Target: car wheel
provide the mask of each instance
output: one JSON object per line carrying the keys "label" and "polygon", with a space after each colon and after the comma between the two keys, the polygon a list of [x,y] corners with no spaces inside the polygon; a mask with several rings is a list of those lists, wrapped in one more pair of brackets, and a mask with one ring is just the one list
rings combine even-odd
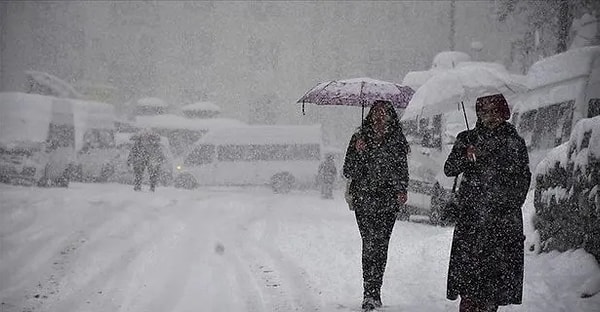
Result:
{"label": "car wheel", "polygon": [[178,176],[177,176],[174,182],[174,186],[177,188],[189,189],[193,189],[197,187],[198,185],[197,181],[196,180],[191,174],[182,174]]}
{"label": "car wheel", "polygon": [[295,181],[295,179],[293,175],[288,172],[282,172],[274,175],[271,179],[271,186],[275,194],[276,193],[289,193]]}

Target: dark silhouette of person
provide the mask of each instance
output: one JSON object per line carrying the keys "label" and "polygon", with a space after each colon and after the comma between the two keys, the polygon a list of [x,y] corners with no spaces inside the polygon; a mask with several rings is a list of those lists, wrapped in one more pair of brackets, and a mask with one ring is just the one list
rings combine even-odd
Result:
{"label": "dark silhouette of person", "polygon": [[334,155],[330,154],[327,154],[325,159],[319,166],[318,171],[318,175],[321,188],[321,197],[324,199],[333,199],[333,186],[337,174],[337,170],[334,161]]}
{"label": "dark silhouette of person", "polygon": [[408,144],[402,131],[398,117],[390,101],[375,101],[361,127],[352,137],[348,146],[343,169],[343,173],[346,178],[351,179],[349,190],[359,230],[362,240],[362,263],[364,296],[362,306],[363,310],[371,310],[381,307],[381,288],[386,265],[389,241],[396,219],[396,214],[407,199],[407,187],[409,179],[407,160]]}
{"label": "dark silhouette of person", "polygon": [[526,145],[512,124],[507,122],[510,116],[508,105],[502,93],[478,98],[476,104],[477,123],[474,129],[460,132],[453,148],[444,165],[444,173],[451,178],[463,174],[457,195],[459,213],[453,235],[447,283],[447,299],[454,300],[461,296],[459,312],[487,312],[496,311],[500,305],[518,304],[522,302],[523,275],[524,269],[524,239],[521,207],[528,191],[531,176]]}
{"label": "dark silhouette of person", "polygon": [[134,191],[140,191],[143,178],[143,172],[147,169],[149,176],[150,190],[155,191],[156,183],[157,185],[161,165],[164,161],[165,158],[160,143],[160,138],[158,135],[151,133],[143,133],[136,136],[128,158],[128,165],[133,166],[134,174]]}

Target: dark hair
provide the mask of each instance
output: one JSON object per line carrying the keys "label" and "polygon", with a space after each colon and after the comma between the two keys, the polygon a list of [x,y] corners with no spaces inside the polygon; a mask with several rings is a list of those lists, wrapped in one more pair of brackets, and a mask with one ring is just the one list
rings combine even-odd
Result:
{"label": "dark hair", "polygon": [[[375,135],[373,123],[373,116],[374,108],[381,105],[384,109],[388,117],[387,122],[389,123],[388,127],[388,131],[384,135],[384,140],[388,140],[390,138],[397,138],[401,137],[403,139],[402,141],[406,142],[402,130],[399,118],[391,102],[384,100],[376,100],[371,107],[364,121],[361,129],[361,133],[365,138],[368,143],[374,139]],[[403,144],[408,148],[407,142]]]}
{"label": "dark hair", "polygon": [[500,93],[492,95],[477,98],[476,103],[476,111],[478,114],[483,105],[489,103],[493,105],[494,109],[499,116],[505,120],[510,119],[510,110],[507,102],[504,96]]}

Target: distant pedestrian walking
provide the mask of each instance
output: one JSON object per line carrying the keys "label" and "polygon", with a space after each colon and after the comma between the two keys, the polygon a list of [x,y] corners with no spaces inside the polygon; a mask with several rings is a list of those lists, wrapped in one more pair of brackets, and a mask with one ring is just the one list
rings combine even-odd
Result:
{"label": "distant pedestrian walking", "polygon": [[160,145],[160,137],[154,133],[145,133],[135,136],[133,145],[128,158],[128,166],[133,166],[134,176],[134,191],[140,191],[142,183],[144,170],[147,170],[149,175],[150,190],[154,192],[157,183],[161,165],[164,161],[165,157]]}
{"label": "distant pedestrian walking", "polygon": [[320,165],[318,169],[318,179],[320,184],[321,190],[321,197],[324,199],[333,199],[333,185],[336,179],[337,171],[334,161],[334,156],[331,154],[327,154],[325,159]]}
{"label": "distant pedestrian walking", "polygon": [[381,290],[387,259],[389,242],[396,219],[396,215],[400,208],[407,201],[407,187],[409,179],[407,160],[408,144],[402,131],[398,117],[391,103],[387,101],[375,101],[359,131],[352,136],[347,151],[343,169],[343,173],[346,178],[351,179],[349,191],[362,241],[362,264],[364,296],[362,306],[363,310],[373,310],[382,306],[381,297]]}
{"label": "distant pedestrian walking", "polygon": [[459,133],[451,152],[445,163],[444,171],[447,176],[463,175],[457,197],[459,206],[459,211],[453,236],[449,266],[447,285],[447,299],[454,300],[461,296],[459,312],[495,312],[500,305],[521,304],[522,298],[524,263],[524,239],[521,207],[528,191],[531,176],[526,145],[524,140],[518,134],[513,125],[506,121],[509,117],[509,108],[502,94],[477,98],[476,108],[477,122],[475,129]]}

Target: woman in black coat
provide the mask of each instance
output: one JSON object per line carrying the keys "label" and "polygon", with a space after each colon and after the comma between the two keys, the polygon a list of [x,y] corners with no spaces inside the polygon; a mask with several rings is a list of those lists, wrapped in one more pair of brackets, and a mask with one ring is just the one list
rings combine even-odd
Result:
{"label": "woman in black coat", "polygon": [[364,310],[371,310],[381,306],[380,291],[386,264],[389,241],[396,218],[397,209],[406,202],[407,198],[406,188],[409,180],[407,161],[408,144],[402,132],[398,117],[391,103],[387,101],[376,101],[370,110],[360,130],[352,136],[347,151],[343,168],[343,173],[346,178],[351,179],[350,192],[357,222],[362,240],[362,261],[364,296],[362,306]]}
{"label": "woman in black coat", "polygon": [[457,197],[460,208],[460,216],[457,221],[453,237],[447,283],[447,299],[454,300],[461,296],[460,312],[497,311],[499,305],[520,304],[522,299],[524,260],[524,240],[521,207],[528,191],[531,176],[526,145],[512,124],[507,122],[510,115],[506,99],[500,94],[477,98],[476,111],[478,120],[475,129],[460,133],[445,164],[444,171],[447,176],[463,175]]}

